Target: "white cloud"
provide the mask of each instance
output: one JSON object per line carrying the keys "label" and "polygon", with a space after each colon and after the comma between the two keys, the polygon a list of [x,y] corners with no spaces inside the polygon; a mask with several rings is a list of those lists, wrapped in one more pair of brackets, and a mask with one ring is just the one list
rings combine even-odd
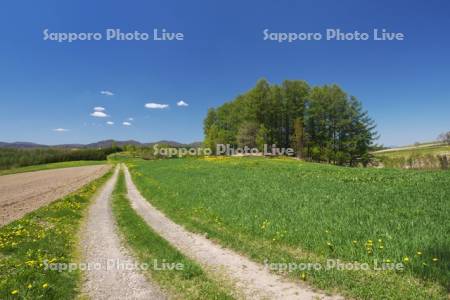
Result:
{"label": "white cloud", "polygon": [[132,117],[130,117],[126,120],[130,121],[134,121],[134,118]]}
{"label": "white cloud", "polygon": [[110,121],[107,121],[106,124],[110,125],[114,125],[114,122]]}
{"label": "white cloud", "polygon": [[91,115],[91,116],[95,117],[104,118],[104,117],[108,117],[109,116],[105,113],[101,111],[95,111],[89,115]]}
{"label": "white cloud", "polygon": [[125,126],[130,126],[133,125],[129,122],[123,122],[122,124]]}
{"label": "white cloud", "polygon": [[112,96],[115,94],[113,92],[106,90],[102,90],[104,91],[100,91],[100,94],[108,96]]}
{"label": "white cloud", "polygon": [[145,106],[146,108],[151,109],[164,109],[169,107],[169,105],[167,104],[151,103],[146,103]]}
{"label": "white cloud", "polygon": [[105,108],[103,107],[97,106],[99,107],[94,107],[94,111],[105,111]]}
{"label": "white cloud", "polygon": [[181,100],[177,102],[177,106],[184,106],[184,107],[188,106],[188,103],[187,103],[182,100]]}
{"label": "white cloud", "polygon": [[57,129],[53,129],[53,131],[58,132],[66,132],[70,130],[63,128],[55,128]]}

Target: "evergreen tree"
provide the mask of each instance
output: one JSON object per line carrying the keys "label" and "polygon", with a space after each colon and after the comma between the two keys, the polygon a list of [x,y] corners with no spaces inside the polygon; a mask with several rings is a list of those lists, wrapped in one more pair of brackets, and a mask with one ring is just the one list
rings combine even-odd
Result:
{"label": "evergreen tree", "polygon": [[215,109],[210,109],[204,121],[205,145],[214,149],[218,143],[252,147],[257,146],[261,151],[264,144],[275,144],[279,147],[289,147],[294,148],[298,156],[304,159],[352,166],[369,164],[371,158],[369,152],[376,137],[374,122],[362,108],[361,103],[354,97],[350,97],[337,85],[324,86],[310,88],[306,81],[284,81],[281,86],[271,85],[265,80],[260,80],[252,90]]}
{"label": "evergreen tree", "polygon": [[253,148],[257,147],[257,145],[256,141],[259,128],[258,124],[255,122],[244,122],[240,127],[238,131],[237,138],[237,142],[239,147],[243,147],[247,146]]}
{"label": "evergreen tree", "polygon": [[268,139],[268,131],[266,127],[262,124],[261,124],[256,137],[256,143],[257,147],[260,151],[264,151],[264,146],[265,144],[269,144]]}
{"label": "evergreen tree", "polygon": [[294,120],[293,128],[294,132],[291,139],[292,141],[293,148],[296,152],[298,158],[303,158],[304,156],[304,131],[303,122],[302,118],[298,117]]}

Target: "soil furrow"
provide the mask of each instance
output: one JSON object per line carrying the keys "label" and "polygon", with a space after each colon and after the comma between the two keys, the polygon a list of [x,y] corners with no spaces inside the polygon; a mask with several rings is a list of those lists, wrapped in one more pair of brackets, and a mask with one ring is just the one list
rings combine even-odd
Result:
{"label": "soil furrow", "polygon": [[75,191],[92,181],[102,176],[110,169],[110,165],[97,165],[93,166],[88,166],[48,170],[0,176],[0,208],[0,226],[7,224],[42,206],[46,205]]}

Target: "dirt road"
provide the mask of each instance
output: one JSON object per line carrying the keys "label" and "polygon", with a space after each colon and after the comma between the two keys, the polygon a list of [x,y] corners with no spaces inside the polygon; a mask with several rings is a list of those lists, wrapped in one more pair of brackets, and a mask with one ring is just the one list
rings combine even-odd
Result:
{"label": "dirt road", "polygon": [[0,176],[0,227],[12,221],[20,218],[27,213],[62,197],[80,188],[84,185],[106,173],[110,169],[111,165],[97,165],[93,166],[88,166],[49,170],[39,171],[24,173]]}
{"label": "dirt road", "polygon": [[145,276],[140,273],[139,265],[128,252],[121,242],[117,230],[111,206],[111,200],[113,189],[118,177],[118,168],[116,168],[114,175],[106,184],[91,206],[87,217],[87,221],[82,231],[81,238],[81,244],[83,259],[83,263],[87,266],[92,266],[86,269],[86,281],[84,282],[83,291],[90,299],[149,299],[158,300],[166,298],[157,286],[146,280]]}

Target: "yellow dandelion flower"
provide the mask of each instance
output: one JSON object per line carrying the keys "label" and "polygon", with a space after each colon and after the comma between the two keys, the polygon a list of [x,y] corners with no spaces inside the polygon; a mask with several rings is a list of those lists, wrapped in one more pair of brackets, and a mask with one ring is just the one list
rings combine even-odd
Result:
{"label": "yellow dandelion flower", "polygon": [[422,252],[418,251],[417,254],[417,255],[421,256],[419,255],[422,255]]}
{"label": "yellow dandelion flower", "polygon": [[26,261],[25,264],[29,266],[32,266],[37,262],[33,260],[28,260],[30,261]]}
{"label": "yellow dandelion flower", "polygon": [[47,284],[49,283],[45,283],[41,286],[45,289],[46,287],[47,289],[49,285]]}
{"label": "yellow dandelion flower", "polygon": [[379,249],[384,249],[384,247],[385,246],[381,245],[380,244]]}
{"label": "yellow dandelion flower", "polygon": [[28,284],[27,288],[28,286],[28,289],[30,289],[32,288],[32,284]]}
{"label": "yellow dandelion flower", "polygon": [[19,291],[18,290],[14,290],[10,292],[12,293],[10,294],[14,295],[18,294]]}
{"label": "yellow dandelion flower", "polygon": [[405,256],[403,259],[404,262],[409,262],[409,257]]}

